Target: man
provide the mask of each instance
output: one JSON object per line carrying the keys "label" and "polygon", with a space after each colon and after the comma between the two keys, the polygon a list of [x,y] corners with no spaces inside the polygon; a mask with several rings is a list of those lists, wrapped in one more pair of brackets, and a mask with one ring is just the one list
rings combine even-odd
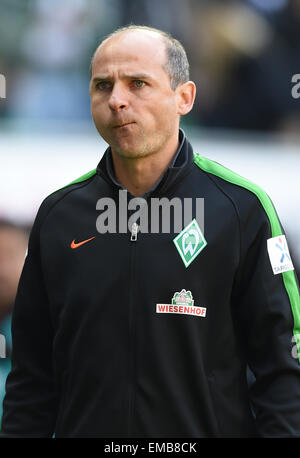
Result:
{"label": "man", "polygon": [[[90,90],[93,119],[100,134],[110,145],[96,169],[48,197],[39,210],[30,238],[28,254],[20,282],[13,318],[13,367],[7,381],[2,433],[4,437],[24,436],[89,437],[294,437],[300,435],[300,370],[297,351],[299,327],[299,292],[285,238],[271,201],[262,190],[222,166],[193,153],[192,147],[179,127],[180,117],[191,110],[195,96],[195,84],[189,80],[187,59],[182,46],[163,32],[145,27],[132,26],[112,33],[97,49],[92,61]],[[163,230],[164,221],[154,221],[154,199],[160,200],[163,218],[169,209],[169,229]],[[184,226],[178,230],[178,214],[167,206],[174,198],[184,206]],[[129,220],[124,221],[123,207],[124,195],[128,201]],[[248,366],[256,379],[249,389],[247,383]],[[196,206],[204,200],[205,225]],[[138,196],[142,211],[133,214]]]}

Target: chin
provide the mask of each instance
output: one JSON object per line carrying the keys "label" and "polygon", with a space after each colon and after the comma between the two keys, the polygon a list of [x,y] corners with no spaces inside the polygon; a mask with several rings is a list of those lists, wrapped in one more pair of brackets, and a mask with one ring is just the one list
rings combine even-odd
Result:
{"label": "chin", "polygon": [[117,152],[118,155],[124,158],[129,159],[135,159],[147,156],[149,154],[138,151],[134,151],[130,150],[131,151],[121,151]]}
{"label": "chin", "polygon": [[112,147],[113,150],[121,157],[130,159],[134,159],[146,156],[149,154],[145,148],[145,146],[131,145],[122,145],[118,144],[117,147]]}

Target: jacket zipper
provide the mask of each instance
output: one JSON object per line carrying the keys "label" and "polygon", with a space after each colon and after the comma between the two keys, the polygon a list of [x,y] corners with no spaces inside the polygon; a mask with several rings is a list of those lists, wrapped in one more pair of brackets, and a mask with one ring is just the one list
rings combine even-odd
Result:
{"label": "jacket zipper", "polygon": [[131,230],[131,239],[129,240],[133,241],[137,241],[137,235],[139,227],[137,224],[138,223],[133,223]]}
{"label": "jacket zipper", "polygon": [[137,223],[133,223],[131,229],[131,234],[130,238],[131,246],[131,273],[129,289],[130,292],[129,301],[129,355],[130,363],[129,368],[130,374],[129,397],[128,427],[128,437],[131,437],[132,433],[133,426],[134,406],[135,395],[136,361],[136,345],[135,341],[136,333],[136,318],[135,301],[134,294],[135,296],[136,276],[136,244],[138,237],[138,233],[139,227]]}

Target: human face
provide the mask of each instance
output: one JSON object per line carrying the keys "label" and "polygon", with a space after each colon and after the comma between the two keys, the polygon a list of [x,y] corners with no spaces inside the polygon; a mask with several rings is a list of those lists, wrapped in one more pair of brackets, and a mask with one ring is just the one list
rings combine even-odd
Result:
{"label": "human face", "polygon": [[109,39],[98,48],[94,58],[90,85],[91,109],[95,125],[100,134],[111,147],[114,153],[127,158],[138,158],[162,151],[178,138],[179,118],[177,106],[177,93],[171,88],[169,76],[163,67],[166,59],[165,52],[165,46],[160,36],[156,33],[141,31],[130,31],[121,33]]}

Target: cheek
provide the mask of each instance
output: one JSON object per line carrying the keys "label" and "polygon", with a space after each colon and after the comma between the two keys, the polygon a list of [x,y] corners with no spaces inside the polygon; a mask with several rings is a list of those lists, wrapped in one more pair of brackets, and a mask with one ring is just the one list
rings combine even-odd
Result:
{"label": "cheek", "polygon": [[161,103],[161,101],[156,104],[154,111],[154,115],[155,121],[158,126],[160,130],[164,130],[167,126],[173,125],[177,116],[176,105],[173,99],[165,99],[163,103]]}
{"label": "cheek", "polygon": [[91,103],[91,114],[95,124],[97,128],[104,128],[107,122],[107,118],[105,110],[103,109],[99,103],[95,102]]}
{"label": "cheek", "polygon": [[91,104],[91,112],[93,117],[98,117],[99,115],[100,112],[101,114],[100,106],[99,102],[95,101],[92,101]]}
{"label": "cheek", "polygon": [[96,95],[91,98],[91,111],[96,114],[105,112],[104,107],[105,105],[103,101],[99,96]]}

